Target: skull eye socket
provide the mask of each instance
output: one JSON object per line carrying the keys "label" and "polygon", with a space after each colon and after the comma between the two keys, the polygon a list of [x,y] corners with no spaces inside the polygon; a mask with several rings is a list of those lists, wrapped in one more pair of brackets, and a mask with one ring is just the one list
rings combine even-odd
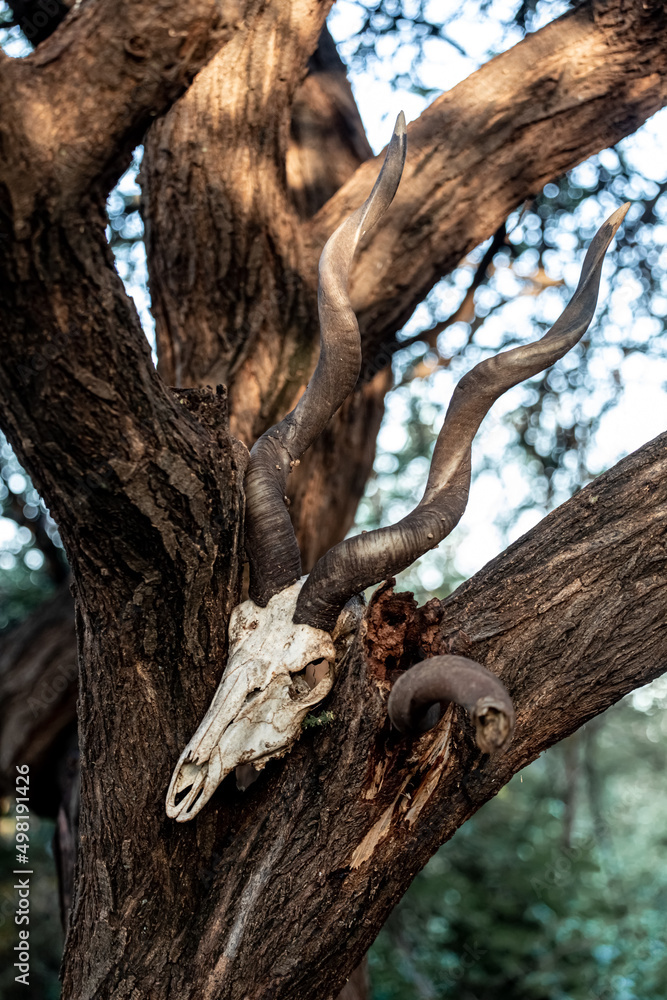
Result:
{"label": "skull eye socket", "polygon": [[311,690],[322,680],[329,675],[330,665],[327,659],[320,657],[307,664],[305,671],[305,679],[308,686]]}

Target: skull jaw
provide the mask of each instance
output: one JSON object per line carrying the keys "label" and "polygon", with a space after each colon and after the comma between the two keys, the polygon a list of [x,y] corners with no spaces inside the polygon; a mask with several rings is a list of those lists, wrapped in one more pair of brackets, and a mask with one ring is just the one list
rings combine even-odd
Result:
{"label": "skull jaw", "polygon": [[215,747],[208,760],[197,763],[184,755],[179,760],[171,780],[167,794],[166,809],[167,815],[178,822],[184,822],[194,817],[213,794],[219,783],[214,777],[217,770],[223,778],[219,749]]}
{"label": "skull jaw", "polygon": [[[286,755],[300,734],[302,722],[309,710],[328,694],[333,684],[334,647],[332,637],[325,631],[291,622],[303,579],[273,598],[264,609],[247,600],[233,611],[229,626],[230,654],[227,668],[205,717],[179,759],[170,782],[166,800],[166,814],[178,822],[188,822],[203,808],[224,778],[239,765],[251,763],[260,771],[269,760]],[[319,660],[329,662],[329,672],[310,691],[302,677],[308,664]]]}

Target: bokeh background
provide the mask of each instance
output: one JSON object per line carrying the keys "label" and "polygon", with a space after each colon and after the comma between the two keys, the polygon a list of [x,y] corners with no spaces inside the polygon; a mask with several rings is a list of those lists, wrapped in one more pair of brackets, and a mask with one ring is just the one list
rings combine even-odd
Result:
{"label": "bokeh background", "polygon": [[[548,372],[506,394],[487,417],[474,449],[474,480],[468,512],[452,536],[403,575],[400,583],[422,600],[446,594],[583,485],[667,426],[667,112],[660,113],[632,136],[548,185],[434,289],[404,329],[372,478],[360,507],[355,531],[396,521],[418,501],[427,475],[430,453],[456,380],[479,360],[509,346],[543,335],[575,286],[586,244],[605,217],[622,202],[633,201],[626,222],[605,266],[597,318],[583,342]],[[389,1000],[665,1000],[667,985],[667,806],[666,802],[667,678],[634,693],[526,768],[448,842],[419,876],[380,934],[369,956],[374,999]],[[338,0],[328,24],[345,61],[371,143],[378,152],[386,142],[399,107],[414,119],[432,100],[492,57],[567,9],[567,3],[508,0]],[[0,436],[0,641],[68,576],[57,527],[5,440]],[[51,845],[52,825],[35,819],[30,841],[38,883],[33,883],[31,941],[40,942],[33,955],[31,995],[48,1000],[59,997],[58,968],[62,943]],[[136,302],[149,341],[152,333],[138,184],[141,149],[109,200],[109,237],[121,276]],[[0,817],[0,996],[9,1000],[27,994],[14,981],[13,819],[10,800],[3,800]],[[0,28],[0,45],[19,59],[31,48],[17,27]],[[0,20],[9,23],[9,10],[0,2]]]}

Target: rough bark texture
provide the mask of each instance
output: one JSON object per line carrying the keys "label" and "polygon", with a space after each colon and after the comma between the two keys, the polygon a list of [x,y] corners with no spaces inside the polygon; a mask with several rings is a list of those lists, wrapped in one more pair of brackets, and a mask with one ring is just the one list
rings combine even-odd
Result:
{"label": "rough bark texture", "polygon": [[[296,399],[315,361],[315,263],[325,237],[368,192],[378,166],[358,166],[367,154],[345,86],[315,79],[298,92],[329,5],[327,1],[125,4],[83,4],[25,61],[0,59],[0,96],[7,112],[0,125],[0,416],[4,430],[58,521],[73,571],[80,669],[81,848],[64,965],[64,1000],[308,1000],[335,997],[414,875],[443,840],[539,752],[665,669],[667,653],[667,485],[664,435],[642,449],[554,513],[446,601],[417,609],[412,598],[384,588],[375,598],[330,699],[331,725],[307,730],[290,756],[271,765],[243,797],[228,780],[195,822],[177,826],[164,814],[164,796],[174,764],[206,709],[225,663],[227,622],[241,589],[244,447],[230,435],[226,392],[200,385],[228,381],[232,429],[249,441]],[[394,332],[432,283],[543,182],[630,131],[667,100],[665,11],[662,3],[609,0],[583,5],[493,62],[434,104],[411,129],[412,152],[397,209],[360,253],[353,289],[368,355],[364,383],[333,424],[293,492],[308,556],[341,531],[370,463]],[[518,707],[516,740],[500,760],[479,755],[465,717],[449,710],[435,731],[409,743],[390,731],[384,703],[394,674],[421,657],[446,652],[472,657],[502,676]],[[133,307],[126,297],[104,240],[102,200],[151,120],[171,106],[195,76],[195,83],[151,133],[145,170],[147,226],[162,369],[173,390],[154,369]],[[339,158],[303,137],[309,112],[347,122]],[[71,872],[71,842],[76,839],[76,800],[62,772],[62,869]],[[366,432],[367,450],[325,495],[312,489],[325,482],[330,466],[346,466]],[[52,738],[67,741],[66,727],[45,711]],[[17,738],[0,747],[9,767]],[[355,170],[338,195],[329,189]],[[324,524],[327,503],[339,522]],[[15,655],[28,651],[15,633]]]}
{"label": "rough bark texture", "polygon": [[[271,9],[200,74],[185,98],[149,133],[141,174],[146,220],[146,244],[161,375],[172,385],[227,384],[234,387],[230,407],[231,431],[249,445],[297,402],[317,360],[318,319],[314,284],[303,286],[303,220],[310,219],[371,153],[342,63],[325,27],[310,60],[317,33],[294,35],[287,5],[279,19]],[[371,469],[389,380],[381,371],[391,357],[386,352],[306,459],[290,485],[290,499],[305,570],[349,529]],[[257,65],[253,92],[236,86],[252,51],[268,50],[277,52],[275,63]]]}
{"label": "rough bark texture", "polygon": [[[54,775],[59,755],[56,741],[64,729],[74,724],[78,679],[72,599],[68,587],[31,614],[25,623],[4,639],[0,665],[0,761],[0,788],[7,792],[14,786],[14,763],[27,761],[45,789],[56,788]],[[287,179],[290,192],[300,216],[308,217],[316,212],[363,160],[373,155],[361,124],[343,66],[325,27],[316,51],[309,62],[309,74],[295,94],[287,156]],[[339,419],[347,421],[348,434],[325,432],[317,463],[306,477],[298,471],[293,479],[295,527],[300,538],[304,565],[308,567],[340,537],[341,525],[350,525],[374,459],[376,439],[384,410],[383,399],[389,383],[387,370],[368,382],[343,406]],[[46,25],[33,25],[35,13],[44,12],[36,3],[11,5],[15,16],[35,44],[50,36],[68,11],[62,4]],[[154,247],[149,237],[149,251],[159,257],[167,240],[168,199],[158,197],[144,208],[160,238]],[[154,286],[171,282],[177,295],[183,269],[174,268],[161,272],[159,259],[153,264]],[[47,366],[54,348],[32,355],[23,375],[31,376]],[[332,469],[345,468],[346,489],[331,490]],[[39,805],[45,815],[55,815],[58,805],[52,794]],[[199,382],[205,383],[207,372],[199,373]],[[40,31],[33,40],[30,24]],[[177,247],[182,236],[180,231],[173,238]],[[201,245],[195,240],[193,252],[201,252]],[[49,547],[37,540],[48,557]]]}
{"label": "rough bark texture", "polygon": [[[13,139],[5,145],[6,166],[14,175],[10,198],[17,219],[31,214],[42,199],[61,212],[77,211],[82,193],[92,188],[106,194],[154,117],[164,111],[183,92],[198,71],[219,47],[235,37],[244,17],[251,17],[261,5],[261,0],[222,5],[212,0],[196,0],[185,5],[166,0],[159,4],[111,2],[82,4],[61,24],[60,29],[24,60],[2,60],[0,87],[4,110],[3,133]],[[23,239],[29,234],[17,228]]]}
{"label": "rough bark texture", "polygon": [[[247,96],[232,87],[240,65],[233,46],[223,50],[149,138],[142,176],[155,229],[148,231],[147,247],[162,374],[174,385],[226,382],[229,387],[232,430],[248,445],[296,402],[317,361],[316,265],[321,247],[339,223],[365,199],[380,168],[376,159],[354,170],[368,155],[347,84],[325,54],[326,71],[311,75],[293,103],[287,181],[283,174],[291,112],[283,81],[270,107],[264,105],[245,121]],[[360,250],[351,281],[352,300],[359,317],[364,347],[363,399],[350,404],[360,427],[369,416],[369,437],[382,418],[384,393],[373,377],[389,365],[396,334],[431,287],[474,247],[493,234],[516,206],[583,159],[633,131],[667,101],[667,23],[664,3],[606,0],[582,5],[492,61],[442,97],[409,127],[408,161],[396,204]],[[345,472],[352,433],[349,410],[344,410],[305,458],[290,493],[303,551],[318,556],[348,531],[370,466]],[[341,141],[303,149],[301,137],[315,114],[327,135],[342,134]],[[303,202],[300,185],[304,176],[326,178],[315,194],[329,198],[311,222],[302,218],[318,206],[316,197]],[[332,538],[320,536],[331,502],[342,517]],[[262,162],[246,164],[247,149],[256,147],[260,136]],[[235,169],[239,162],[253,169],[253,192],[244,191],[248,175]],[[324,469],[330,472],[326,495],[318,489]],[[286,184],[292,197],[288,203],[275,192]],[[299,504],[308,495],[310,512],[302,516]],[[260,65],[261,81],[275,69]],[[334,197],[334,186],[353,174]]]}
{"label": "rough bark texture", "polygon": [[[163,794],[179,741],[159,723],[160,712],[145,695],[139,707],[126,700],[123,726],[90,742],[83,799],[98,803],[99,821],[85,826],[82,870],[95,886],[96,910],[80,899],[68,945],[67,996],[123,996],[222,998],[330,998],[336,994],[392,907],[433,851],[521,767],[632,689],[663,672],[667,660],[667,437],[662,435],[554,513],[443,603],[418,610],[411,596],[380,590],[329,704],[334,723],[305,733],[290,757],[268,766],[260,780],[243,796],[228,781],[194,823],[178,827],[163,816]],[[385,701],[394,673],[425,655],[451,651],[474,657],[503,678],[517,709],[517,735],[504,757],[481,756],[464,713],[449,711],[435,730],[416,741],[404,741],[388,727]],[[160,732],[160,741],[139,742],[137,729]],[[149,867],[134,860],[134,844],[155,861]],[[108,757],[112,750],[121,758],[112,771]],[[141,681],[132,693],[141,698]]]}

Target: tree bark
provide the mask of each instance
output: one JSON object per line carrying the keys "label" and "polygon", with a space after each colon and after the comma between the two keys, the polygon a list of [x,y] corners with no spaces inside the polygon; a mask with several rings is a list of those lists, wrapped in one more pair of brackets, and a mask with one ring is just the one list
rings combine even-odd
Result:
{"label": "tree bark", "polygon": [[[234,39],[245,18],[252,17],[262,5],[262,0],[227,5],[224,12],[215,0],[200,0],[184,5],[166,0],[158,6],[138,1],[129,6],[119,0],[111,0],[103,4],[81,4],[27,59],[0,59],[0,90],[5,110],[2,128],[6,142],[2,165],[13,175],[12,206],[16,222],[31,215],[42,200],[64,212],[78,212],[83,191],[103,198],[130,160],[131,151],[141,139],[151,121],[169,107],[218,48]],[[48,178],[53,190],[44,190]]]}
{"label": "tree bark", "polygon": [[[327,2],[239,3],[229,21],[217,5],[137,2],[119,20],[116,2],[82,5],[25,61],[0,59],[0,89],[9,112],[0,126],[0,415],[8,438],[57,518],[74,576],[80,671],[81,849],[64,965],[64,1000],[215,1000],[335,997],[414,875],[443,841],[522,766],[627,692],[663,672],[667,650],[665,435],[646,446],[553,514],[442,604],[417,609],[411,596],[378,591],[339,673],[330,704],[331,724],[306,731],[290,756],[271,764],[244,797],[226,784],[190,825],[173,824],[164,814],[164,797],[172,767],[206,709],[225,664],[228,619],[241,590],[245,448],[232,437],[223,387],[169,389],[154,369],[134,310],[116,274],[103,234],[102,200],[152,117],[166,111],[197,73],[195,84],[157,130],[164,203],[185,214],[186,196],[208,205],[210,220],[193,205],[187,218],[197,238],[173,264],[189,275],[183,309],[196,320],[190,327],[164,307],[164,366],[210,352],[206,377],[229,380],[234,427],[250,436],[290,405],[308,376],[314,344],[315,262],[320,245],[376,171],[363,165],[310,223],[284,172],[292,102],[329,6]],[[664,5],[610,0],[581,6],[492,63],[435,105],[412,128],[414,154],[396,211],[362,251],[354,287],[372,375],[375,355],[444,268],[491,231],[524,194],[611,139],[627,133],[665,100]],[[385,699],[394,676],[417,659],[444,651],[472,656],[504,679],[518,708],[516,739],[500,760],[480,755],[462,714],[449,709],[435,730],[410,743],[389,729]],[[311,467],[323,481],[328,456],[344,456],[342,428],[361,441],[363,418],[386,386],[380,376],[353,399]],[[206,294],[223,276],[227,282],[209,315]],[[317,504],[306,516],[312,533],[318,523]],[[300,484],[301,509],[308,512],[309,490]],[[169,149],[188,149],[170,166]],[[449,125],[448,153],[439,137]]]}
{"label": "tree bark", "polygon": [[[285,47],[285,57],[271,70],[262,61],[263,87],[270,71],[276,79],[275,100],[245,116],[244,97],[231,87],[242,62],[234,46],[224,48],[148,138],[142,175],[146,200],[148,261],[161,371],[168,382],[185,385],[225,382],[229,387],[232,431],[248,445],[296,403],[317,361],[316,273],[318,256],[329,234],[365,199],[379,171],[378,159],[370,159],[346,80],[331,70],[324,77],[311,74],[291,107],[289,97],[305,68],[308,50]],[[363,468],[346,468],[351,443],[380,425],[387,377],[375,379],[390,363],[399,330],[438,279],[450,272],[469,251],[494,233],[514,208],[585,158],[628,135],[667,101],[667,24],[664,5],[653,0],[585,2],[492,61],[435,102],[409,127],[408,156],[403,181],[391,210],[360,247],[351,280],[351,297],[359,319],[365,354],[358,397],[334,417],[326,435],[305,455],[290,496],[306,566],[348,531],[374,456],[370,447]],[[299,137],[313,114],[323,115],[323,130],[340,138],[321,147],[318,155],[301,150]],[[296,177],[321,175],[332,162],[320,194],[330,197],[313,218],[302,218],[318,199],[302,200]],[[254,148],[252,197],[244,190],[247,168],[237,169]],[[333,532],[322,534],[331,504],[340,517]],[[302,515],[300,506],[307,495],[310,510]],[[321,491],[322,475],[328,471],[327,491]],[[334,194],[333,185],[344,178],[347,182]]]}
{"label": "tree bark", "polygon": [[[163,815],[163,795],[179,742],[158,720],[140,683],[134,686],[138,707],[113,728],[105,727],[104,752],[98,740],[88,746],[84,801],[97,802],[103,822],[86,823],[80,879],[96,888],[79,899],[67,947],[64,997],[151,996],[225,1000],[335,997],[393,906],[434,851],[520,768],[637,686],[661,674],[667,661],[667,435],[663,435],[617,466],[548,517],[449,598],[418,610],[411,595],[394,595],[388,586],[377,592],[328,706],[335,719],[330,725],[306,731],[289,757],[271,764],[244,796],[226,781],[207,809],[189,825],[170,824]],[[449,709],[436,729],[417,740],[403,740],[389,728],[385,700],[395,673],[425,656],[444,652],[471,655],[503,679],[518,709],[515,741],[500,759],[480,754],[462,711]]]}
{"label": "tree bark", "polygon": [[[149,131],[141,173],[148,262],[160,371],[167,382],[178,385],[228,384],[234,388],[230,405],[231,431],[250,447],[263,431],[295,405],[315,365],[317,350],[318,324],[315,287],[303,287],[302,270],[304,220],[310,219],[364,161],[372,156],[346,74],[326,27],[321,30],[317,50],[310,56],[317,34],[292,36],[287,7],[281,21],[271,10],[199,76],[186,97]],[[305,571],[349,530],[371,469],[390,378],[383,371],[390,354],[340,410],[334,423],[294,476],[288,492]],[[252,52],[276,48],[281,54],[280,63],[260,66],[265,80],[248,108],[248,92],[232,86]],[[246,190],[248,175],[253,177],[252,194]],[[259,145],[249,166],[244,159]],[[271,90],[270,104],[261,96]],[[279,77],[278,87],[268,81]]]}

